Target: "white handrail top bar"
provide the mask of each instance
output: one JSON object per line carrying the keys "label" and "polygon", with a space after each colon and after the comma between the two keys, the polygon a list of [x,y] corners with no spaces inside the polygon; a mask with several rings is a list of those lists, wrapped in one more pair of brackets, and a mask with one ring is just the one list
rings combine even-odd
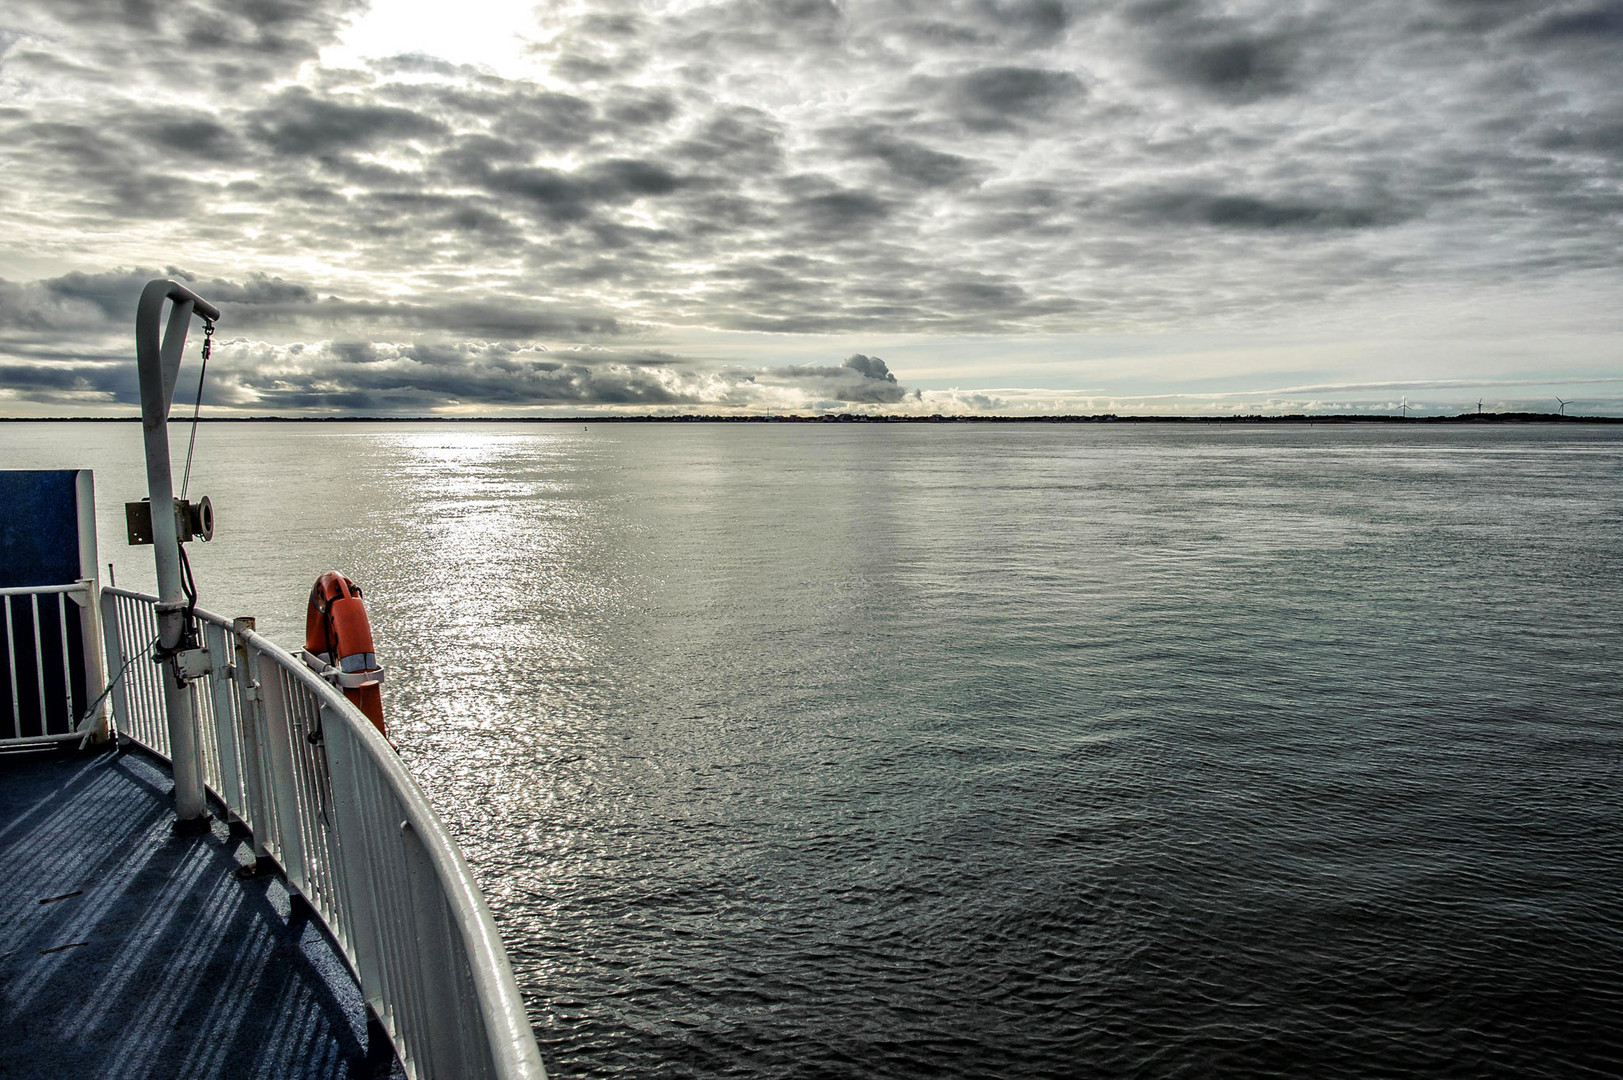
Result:
{"label": "white handrail top bar", "polygon": [[39,595],[82,592],[88,588],[88,579],[70,584],[62,585],[49,585],[0,588],[0,596]]}

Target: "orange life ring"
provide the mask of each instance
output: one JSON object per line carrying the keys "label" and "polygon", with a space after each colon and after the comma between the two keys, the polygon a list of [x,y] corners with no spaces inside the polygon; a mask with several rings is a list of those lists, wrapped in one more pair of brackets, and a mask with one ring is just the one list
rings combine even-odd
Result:
{"label": "orange life ring", "polygon": [[368,717],[381,733],[386,733],[380,690],[383,671],[376,658],[373,640],[360,589],[353,581],[336,572],[327,572],[317,579],[311,593],[308,606],[305,651],[338,670],[338,682],[346,696]]}

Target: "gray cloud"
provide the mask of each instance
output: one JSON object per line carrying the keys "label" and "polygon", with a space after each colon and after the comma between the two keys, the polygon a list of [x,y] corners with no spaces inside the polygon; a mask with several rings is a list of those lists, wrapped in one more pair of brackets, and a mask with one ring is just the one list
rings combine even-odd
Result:
{"label": "gray cloud", "polygon": [[495,196],[516,196],[554,222],[580,222],[592,217],[598,207],[629,203],[648,197],[667,195],[682,187],[687,181],[654,162],[626,159],[604,161],[580,170],[568,171],[542,166],[491,167],[484,158],[468,154],[455,160],[452,167],[459,180],[477,185]]}
{"label": "gray cloud", "polygon": [[480,298],[430,296],[407,301],[358,300],[319,294],[308,286],[256,273],[243,281],[198,277],[172,267],[164,269],[134,269],[92,275],[79,273],[25,284],[0,281],[0,332],[55,333],[72,328],[88,335],[122,332],[131,325],[139,293],[152,278],[167,277],[185,283],[221,309],[223,327],[246,329],[367,326],[384,332],[412,329],[487,336],[584,340],[618,337],[636,330],[611,318],[578,309],[559,310],[526,298],[495,296]]}
{"label": "gray cloud", "polygon": [[351,151],[370,148],[382,142],[437,135],[445,131],[443,123],[410,109],[318,96],[305,87],[293,87],[276,94],[264,108],[247,113],[246,122],[251,136],[279,155],[319,155],[336,150]]}
{"label": "gray cloud", "polygon": [[1175,84],[1229,103],[1244,103],[1299,90],[1310,67],[1305,56],[1336,35],[1325,24],[1312,20],[1310,7],[1291,5],[1251,8],[1247,19],[1228,13],[1221,6],[1192,0],[1150,0],[1125,6],[1123,14],[1151,67]]}
{"label": "gray cloud", "polygon": [[843,362],[842,367],[852,370],[866,378],[895,384],[897,380],[894,374],[890,372],[884,361],[876,357],[871,357],[858,353],[849,357]]}
{"label": "gray cloud", "polygon": [[867,157],[882,165],[889,180],[931,188],[957,186],[973,180],[983,173],[983,168],[970,158],[934,149],[918,142],[900,138],[875,125],[865,125],[843,131],[836,129],[832,134],[847,152],[859,159]]}
{"label": "gray cloud", "polygon": [[[228,0],[170,0],[160,3],[131,0],[12,0],[7,18],[14,26],[73,42],[84,63],[81,72],[115,85],[135,68],[177,85],[194,85],[200,79],[227,89],[257,84],[292,70],[299,62],[315,57],[321,45],[333,39],[345,20],[364,7],[364,0],[265,0],[243,4]],[[17,59],[32,65],[38,47],[30,41]]]}
{"label": "gray cloud", "polygon": [[[0,364],[0,387],[38,400],[133,405],[139,400],[127,340],[138,293],[154,275],[181,279],[221,308],[221,325],[204,398],[206,404],[252,412],[329,410],[408,414],[450,406],[503,407],[808,408],[820,401],[852,405],[900,402],[908,393],[881,359],[856,353],[839,366],[721,367],[634,345],[570,345],[595,336],[611,341],[625,333],[623,326],[486,301],[361,302],[321,295],[304,285],[258,275],[242,281],[196,278],[171,268],[161,272],[143,269],[17,283],[0,280],[0,352],[27,359]],[[344,329],[364,326],[373,330],[432,329],[436,338],[411,340],[343,337]],[[295,331],[315,324],[339,330],[332,338],[266,341],[252,335],[255,330]],[[65,351],[46,345],[71,328],[79,347]]]}
{"label": "gray cloud", "polygon": [[813,396],[828,399],[843,404],[895,404],[904,400],[909,392],[898,381],[883,360],[858,353],[849,357],[839,366],[812,366],[796,365],[775,369],[766,377],[795,384]]}
{"label": "gray cloud", "polygon": [[1200,225],[1239,230],[1332,230],[1361,229],[1394,224],[1403,220],[1406,215],[1395,205],[1376,203],[1362,205],[1338,201],[1297,198],[1262,198],[1253,196],[1192,191],[1174,191],[1140,195],[1129,202],[1130,211],[1174,225]]}
{"label": "gray cloud", "polygon": [[1000,65],[977,69],[944,79],[922,75],[916,82],[915,94],[935,94],[946,111],[959,123],[974,132],[1016,131],[1026,123],[1052,117],[1059,108],[1086,94],[1082,80],[1073,72],[1012,65]]}
{"label": "gray cloud", "polygon": [[1217,36],[1200,42],[1163,43],[1156,51],[1155,60],[1163,73],[1217,95],[1244,100],[1269,95],[1287,93],[1293,86],[1293,71],[1296,61],[1293,43],[1286,37]]}
{"label": "gray cloud", "polygon": [[1533,32],[1533,36],[1548,39],[1592,39],[1602,41],[1623,40],[1623,3],[1614,3],[1556,11],[1546,15]]}
{"label": "gray cloud", "polygon": [[794,212],[810,229],[821,235],[847,235],[863,233],[889,215],[890,209],[884,200],[865,192],[848,190],[837,190],[801,196],[794,202]]}

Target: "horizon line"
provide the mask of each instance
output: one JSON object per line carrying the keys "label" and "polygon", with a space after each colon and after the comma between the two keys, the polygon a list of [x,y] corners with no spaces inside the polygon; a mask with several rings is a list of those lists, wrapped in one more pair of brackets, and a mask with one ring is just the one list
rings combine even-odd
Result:
{"label": "horizon line", "polygon": [[[280,415],[169,417],[168,423],[321,423],[825,423],[1220,423],[1434,424],[1623,423],[1623,416],[1576,415],[1542,412],[1467,413],[1433,416],[1409,416],[1367,413],[1178,415],[1170,414],[907,414],[833,412],[804,414],[709,414],[705,413],[585,414],[555,416],[337,415]],[[141,422],[139,413],[113,416],[0,416],[0,423],[100,423]]]}

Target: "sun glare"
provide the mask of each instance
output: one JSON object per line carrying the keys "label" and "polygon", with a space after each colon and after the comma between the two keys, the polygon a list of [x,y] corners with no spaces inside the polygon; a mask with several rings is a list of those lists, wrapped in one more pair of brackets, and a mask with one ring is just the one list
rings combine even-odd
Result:
{"label": "sun glare", "polygon": [[457,64],[482,65],[508,74],[525,66],[525,36],[533,36],[537,27],[532,5],[505,0],[462,0],[453,6],[427,0],[377,0],[343,32],[337,44],[322,52],[323,65],[343,65],[361,60],[419,53]]}

